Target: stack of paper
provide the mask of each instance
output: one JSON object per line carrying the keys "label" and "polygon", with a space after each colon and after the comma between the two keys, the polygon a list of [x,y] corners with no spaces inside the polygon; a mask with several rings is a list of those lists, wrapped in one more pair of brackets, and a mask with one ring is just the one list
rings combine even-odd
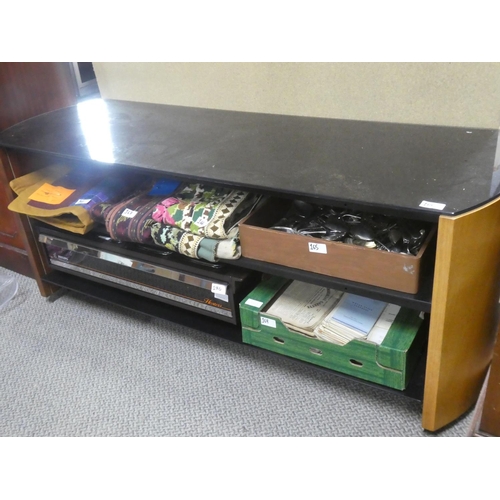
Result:
{"label": "stack of paper", "polygon": [[267,311],[267,314],[277,317],[288,329],[335,344],[344,345],[354,339],[365,339],[374,343],[381,344],[402,308],[393,304],[298,281],[292,281]]}
{"label": "stack of paper", "polygon": [[298,331],[310,336],[314,336],[314,330],[332,310],[342,296],[342,292],[298,281],[293,281],[280,296],[272,306],[268,309],[267,313],[279,318],[285,326],[292,330]]}
{"label": "stack of paper", "polygon": [[396,318],[401,309],[401,307],[397,305],[389,303],[385,308],[381,315],[368,335],[367,340],[371,341],[377,344],[381,344]]}
{"label": "stack of paper", "polygon": [[314,330],[314,334],[320,339],[334,343],[344,345],[354,339],[362,338],[380,344],[385,337],[401,308],[397,305],[351,294],[344,294],[339,303]]}

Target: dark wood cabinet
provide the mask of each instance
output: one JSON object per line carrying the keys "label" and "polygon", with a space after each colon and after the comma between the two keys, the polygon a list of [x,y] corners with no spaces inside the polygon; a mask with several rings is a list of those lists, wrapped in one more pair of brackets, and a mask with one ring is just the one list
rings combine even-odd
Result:
{"label": "dark wood cabinet", "polygon": [[[36,63],[32,62],[1,62],[0,67],[0,130],[4,130],[12,125],[39,114],[61,108],[75,103],[77,99],[76,88],[69,63],[63,62]],[[24,222],[7,208],[13,196],[8,183],[17,175],[16,168],[5,155],[0,155],[0,266],[7,268],[28,276],[33,277],[33,273],[23,227]]]}

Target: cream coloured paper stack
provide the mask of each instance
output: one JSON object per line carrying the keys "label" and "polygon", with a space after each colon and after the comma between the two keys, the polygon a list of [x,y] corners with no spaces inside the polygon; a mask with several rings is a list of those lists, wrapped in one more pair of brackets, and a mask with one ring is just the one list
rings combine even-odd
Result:
{"label": "cream coloured paper stack", "polygon": [[293,281],[280,296],[272,306],[268,309],[267,313],[279,318],[285,326],[292,330],[297,331],[309,336],[314,336],[314,330],[332,310],[338,302],[344,292],[298,281]]}
{"label": "cream coloured paper stack", "polygon": [[270,315],[277,317],[289,329],[322,340],[339,345],[344,345],[354,339],[363,339],[377,344],[381,344],[402,308],[397,305],[298,281],[292,281],[266,312]]}

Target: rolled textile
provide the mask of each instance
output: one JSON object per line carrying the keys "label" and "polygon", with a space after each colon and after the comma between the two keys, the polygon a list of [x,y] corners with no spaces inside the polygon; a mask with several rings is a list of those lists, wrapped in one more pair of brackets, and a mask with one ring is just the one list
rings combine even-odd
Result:
{"label": "rolled textile", "polygon": [[241,255],[241,249],[237,230],[232,231],[233,236],[229,236],[224,239],[219,239],[209,238],[191,233],[175,226],[160,223],[156,223],[150,226],[150,234],[155,244],[189,257],[197,259],[203,259],[211,262],[215,262],[221,259],[238,259]]}
{"label": "rolled textile", "polygon": [[231,238],[230,233],[258,202],[261,196],[240,190],[232,190],[227,188],[215,187],[202,184],[188,184],[171,196],[161,201],[153,213],[153,218],[160,223],[175,226],[193,234],[215,239],[224,239]]}
{"label": "rolled textile", "polygon": [[152,197],[144,193],[115,204],[99,204],[94,207],[91,213],[95,221],[105,224],[106,231],[112,239],[119,241],[127,241],[147,244],[149,243],[154,244],[151,238],[150,228],[155,221],[152,217],[152,213],[162,197]]}

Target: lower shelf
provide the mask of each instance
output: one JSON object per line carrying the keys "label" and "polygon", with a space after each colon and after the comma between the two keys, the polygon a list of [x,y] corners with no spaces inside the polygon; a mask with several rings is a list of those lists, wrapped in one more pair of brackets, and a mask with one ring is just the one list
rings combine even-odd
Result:
{"label": "lower shelf", "polygon": [[[210,317],[158,302],[142,296],[69,274],[57,271],[53,271],[44,278],[45,282],[88,296],[101,300],[108,303],[154,317],[174,322],[224,339],[242,343],[241,325],[235,325]],[[425,363],[426,357],[424,352],[421,357],[420,362],[407,388],[403,391],[397,390],[347,375],[291,358],[295,363],[304,363],[311,367],[355,382],[373,387],[419,401],[423,400],[425,373]],[[251,349],[264,349],[246,344],[242,344]],[[277,357],[283,356],[266,350],[266,352]]]}
{"label": "lower shelf", "polygon": [[241,342],[241,330],[239,326],[177,307],[150,299],[127,291],[66,273],[54,271],[44,278],[45,282],[95,298],[111,304],[154,317],[170,321],[223,338]]}

